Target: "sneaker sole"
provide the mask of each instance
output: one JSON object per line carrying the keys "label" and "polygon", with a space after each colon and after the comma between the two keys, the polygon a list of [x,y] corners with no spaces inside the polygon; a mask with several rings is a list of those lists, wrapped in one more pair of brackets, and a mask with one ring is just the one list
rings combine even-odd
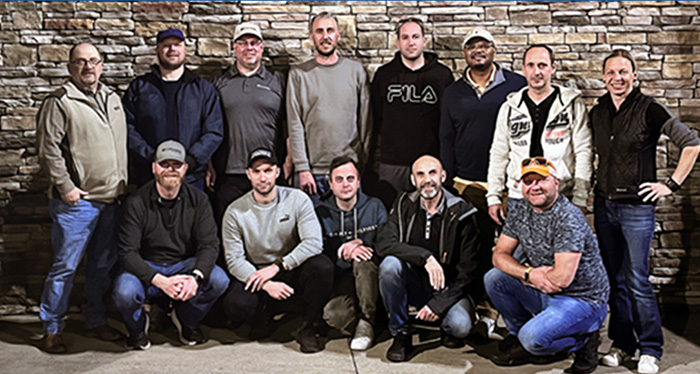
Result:
{"label": "sneaker sole", "polygon": [[196,341],[192,341],[185,339],[182,332],[183,330],[182,326],[179,320],[176,315],[176,311],[174,307],[171,312],[171,319],[176,328],[178,332],[178,337],[181,343],[187,346],[193,346],[197,344],[197,342]]}

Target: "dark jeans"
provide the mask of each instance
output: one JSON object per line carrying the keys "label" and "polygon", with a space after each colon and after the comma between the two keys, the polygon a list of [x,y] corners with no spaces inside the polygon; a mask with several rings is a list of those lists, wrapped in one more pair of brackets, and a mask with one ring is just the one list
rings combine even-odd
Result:
{"label": "dark jeans", "polygon": [[[130,337],[145,331],[145,319],[142,308],[145,300],[171,299],[157,287],[153,285],[144,285],[134,274],[123,272],[115,279],[113,295],[115,305],[122,315]],[[182,323],[190,328],[197,328],[204,317],[216,301],[227,290],[229,279],[221,267],[215,266],[208,277],[199,287],[195,296],[186,301],[174,301],[174,306]],[[159,264],[146,262],[160,274],[168,277],[179,274],[190,274],[195,265],[196,258],[192,257],[185,260],[171,264]]]}
{"label": "dark jeans", "polygon": [[372,261],[352,262],[352,268],[344,269],[336,267],[334,271],[334,278],[333,296],[324,308],[323,318],[328,325],[339,330],[348,331],[350,326],[357,320],[358,316],[374,325],[376,311],[379,294],[377,273],[378,267],[373,257]]}
{"label": "dark jeans", "polygon": [[[312,201],[315,208],[319,206],[323,198],[327,195],[331,194],[329,183],[329,176],[326,174],[313,174],[314,179],[316,183],[316,187],[317,193],[313,195],[309,195]],[[294,173],[293,184],[295,188],[300,188],[299,173]]]}
{"label": "dark jeans", "polygon": [[621,204],[596,196],[594,206],[594,222],[603,261],[610,281],[611,291],[609,303],[611,313],[608,334],[614,346],[628,353],[634,353],[639,346],[641,353],[660,358],[662,354],[663,339],[660,314],[652,286],[649,280],[649,253],[655,225],[655,206],[649,205]]}
{"label": "dark jeans", "polygon": [[[381,263],[379,269],[379,286],[385,307],[389,314],[389,330],[393,337],[399,334],[408,334],[410,330],[408,314],[408,306],[412,305],[420,309],[429,302],[435,292],[430,284],[428,275],[424,268],[416,266],[392,256],[387,256]],[[441,327],[445,333],[458,338],[466,337],[475,322],[475,309],[470,299],[466,296],[452,306],[442,318]]]}
{"label": "dark jeans", "polygon": [[290,271],[279,272],[272,280],[284,282],[294,289],[294,294],[287,300],[279,301],[272,298],[263,290],[254,293],[244,290],[245,284],[233,278],[224,299],[224,310],[234,326],[251,321],[262,314],[269,315],[269,309],[282,310],[289,310],[289,303],[301,301],[303,308],[302,316],[304,321],[310,323],[320,322],[324,307],[332,287],[334,265],[326,255],[317,255],[307,260],[300,266]]}
{"label": "dark jeans", "polygon": [[561,352],[571,352],[579,350],[587,341],[591,333],[601,329],[607,314],[607,304],[590,302],[583,299],[554,294],[546,294],[495,268],[489,271],[484,278],[487,292],[493,303],[501,314],[510,333],[517,336],[524,348],[533,355],[551,355]]}

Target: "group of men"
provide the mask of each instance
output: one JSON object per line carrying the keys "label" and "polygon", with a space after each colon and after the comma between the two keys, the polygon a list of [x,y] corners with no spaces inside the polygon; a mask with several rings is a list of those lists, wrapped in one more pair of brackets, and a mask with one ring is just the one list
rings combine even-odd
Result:
{"label": "group of men", "polygon": [[[311,18],[309,32],[316,56],[290,68],[287,81],[261,64],[265,41],[257,24],[243,23],[236,27],[233,40],[235,64],[211,84],[185,67],[186,36],[175,28],[157,34],[157,62],[149,73],[134,80],[122,98],[99,81],[104,59],[93,45],[81,42],[70,50],[70,81],[46,98],[38,117],[38,145],[42,166],[49,172],[54,260],[40,301],[48,352],[66,351],[61,335],[75,271],[83,255],[87,254],[85,333],[108,341],[121,338],[106,322],[104,299],[112,286],[110,271],[119,260],[119,272],[113,283],[113,300],[124,319],[131,349],[148,349],[149,318],[144,304],[164,303],[184,345],[195,345],[207,340],[199,325],[219,298],[231,327],[249,323],[251,339],[265,338],[275,330],[276,315],[300,308],[302,323],[295,336],[303,353],[322,351],[324,325],[352,335],[351,350],[364,350],[372,346],[381,299],[393,340],[386,357],[393,362],[411,358],[411,324],[416,320],[440,324],[444,346],[459,347],[480,317],[491,334],[499,312],[509,332],[492,359],[499,366],[547,361],[575,351],[575,362],[566,372],[591,373],[598,363],[599,334],[610,299],[613,347],[601,362],[614,367],[640,349],[639,373],[656,373],[661,355],[662,337],[658,310],[648,278],[648,253],[653,227],[653,202],[681,187],[700,151],[700,140],[667,110],[632,86],[636,73],[633,56],[618,49],[602,63],[608,93],[588,115],[579,90],[551,84],[556,67],[554,51],[544,45],[529,46],[523,56],[523,77],[495,64],[496,42],[487,30],[473,29],[463,43],[467,67],[459,80],[426,48],[425,26],[413,17],[398,23],[396,57],[378,69],[370,86],[364,66],[338,53],[339,27],[335,16],[324,12]],[[677,170],[665,183],[655,183],[654,145],[663,132],[683,149]],[[599,155],[595,192],[596,237],[584,219],[593,176],[593,152]],[[361,177],[374,175],[377,180],[366,192],[361,189]],[[128,181],[140,188],[122,200]],[[493,250],[497,227],[504,226]],[[278,185],[290,181],[296,188]]]}

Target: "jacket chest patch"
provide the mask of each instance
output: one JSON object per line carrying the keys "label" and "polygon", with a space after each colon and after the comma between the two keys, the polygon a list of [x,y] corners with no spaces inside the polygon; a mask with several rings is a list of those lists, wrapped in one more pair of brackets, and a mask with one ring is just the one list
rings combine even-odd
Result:
{"label": "jacket chest patch", "polygon": [[530,120],[528,120],[526,116],[522,115],[518,115],[510,118],[509,125],[509,130],[510,138],[515,141],[521,138],[526,134],[530,132],[532,125]]}
{"label": "jacket chest patch", "polygon": [[564,142],[568,137],[570,132],[569,127],[570,123],[569,112],[563,112],[558,115],[546,126],[545,131],[544,137],[547,144],[559,144]]}
{"label": "jacket chest patch", "polygon": [[404,103],[422,104],[437,104],[438,98],[436,93],[432,86],[428,85],[423,88],[422,92],[418,93],[418,88],[413,84],[392,84],[387,87],[387,102],[392,103],[396,100],[400,100]]}

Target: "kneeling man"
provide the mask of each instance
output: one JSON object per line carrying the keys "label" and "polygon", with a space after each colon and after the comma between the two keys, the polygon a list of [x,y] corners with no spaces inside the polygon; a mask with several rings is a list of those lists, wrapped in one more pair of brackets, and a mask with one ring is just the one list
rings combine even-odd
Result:
{"label": "kneeling man", "polygon": [[401,194],[394,203],[388,221],[378,232],[377,252],[384,258],[379,267],[379,286],[385,307],[389,314],[389,329],[394,339],[386,355],[387,359],[396,362],[409,360],[412,350],[408,309],[409,304],[419,309],[416,319],[430,322],[440,321],[444,345],[451,348],[461,347],[466,336],[475,322],[475,310],[473,300],[479,300],[483,294],[483,261],[479,260],[476,243],[477,233],[475,218],[476,209],[469,203],[453,195],[442,187],[447,175],[439,160],[431,156],[423,156],[414,162],[410,178],[417,191]]}
{"label": "kneeling man", "polygon": [[169,298],[173,304],[172,319],[178,330],[180,339],[185,345],[194,345],[206,341],[199,325],[216,300],[227,290],[229,280],[223,269],[215,265],[219,250],[217,230],[209,200],[201,190],[182,183],[188,168],[185,162],[186,152],[183,145],[173,140],[162,142],[158,147],[152,169],[155,180],[147,183],[134,193],[126,202],[119,235],[119,260],[124,271],[116,278],[113,295],[115,304],[122,315],[129,334],[127,346],[134,349],[146,350],[151,346],[147,337],[148,319],[142,308],[145,299]]}
{"label": "kneeling man", "polygon": [[374,253],[376,234],[378,229],[387,219],[386,209],[379,199],[367,196],[360,190],[360,179],[358,167],[353,158],[342,156],[332,160],[330,166],[329,185],[333,194],[322,200],[316,210],[323,229],[324,239],[324,254],[335,262],[333,296],[324,309],[324,319],[330,326],[342,331],[355,330],[350,346],[351,350],[367,350],[374,340],[374,324],[379,293],[377,279],[378,260]]}
{"label": "kneeling man", "polygon": [[275,182],[280,172],[276,158],[269,149],[259,148],[251,152],[246,173],[251,182],[253,190],[245,194],[229,205],[223,217],[222,234],[228,270],[234,278],[224,300],[226,311],[234,325],[251,322],[251,339],[263,338],[272,332],[274,308],[284,307],[279,303],[288,299],[301,301],[303,309],[303,322],[296,336],[301,351],[305,353],[318,352],[324,348],[317,335],[322,324],[322,312],[331,290],[333,277],[333,265],[330,259],[322,254],[322,232],[311,199],[301,190],[277,186]]}
{"label": "kneeling man", "polygon": [[[491,360],[498,365],[515,365],[540,362],[572,352],[576,353],[574,364],[564,372],[571,373],[592,373],[597,365],[597,349],[600,343],[599,331],[606,317],[609,286],[597,242],[581,211],[558,192],[559,182],[554,165],[545,158],[536,157],[522,160],[520,182],[526,203],[509,212],[503,231],[497,243],[493,256],[494,268],[485,275],[485,284],[488,295],[504,319],[510,335],[499,344],[499,351]],[[514,259],[513,252],[519,244],[527,257],[523,265]]]}

